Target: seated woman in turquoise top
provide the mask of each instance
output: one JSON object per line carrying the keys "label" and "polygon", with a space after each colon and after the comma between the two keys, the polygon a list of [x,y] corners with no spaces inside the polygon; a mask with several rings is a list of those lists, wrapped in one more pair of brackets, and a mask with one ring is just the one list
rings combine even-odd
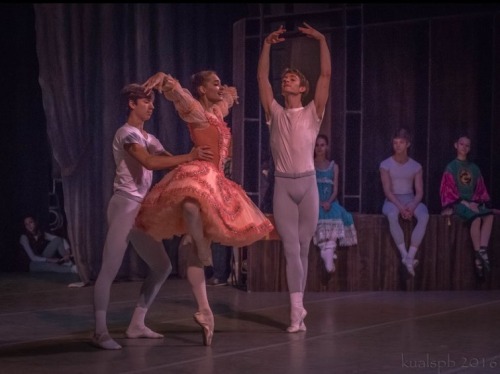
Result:
{"label": "seated woman in turquoise top", "polygon": [[312,241],[319,247],[321,256],[324,262],[326,270],[332,274],[335,270],[335,265],[334,261],[337,257],[335,253],[337,246],[352,246],[357,244],[357,235],[352,215],[341,206],[338,201],[338,191],[339,169],[338,164],[328,158],[328,147],[329,141],[326,135],[321,134],[317,136],[315,145],[314,158],[320,205],[319,210],[319,218],[316,231]]}

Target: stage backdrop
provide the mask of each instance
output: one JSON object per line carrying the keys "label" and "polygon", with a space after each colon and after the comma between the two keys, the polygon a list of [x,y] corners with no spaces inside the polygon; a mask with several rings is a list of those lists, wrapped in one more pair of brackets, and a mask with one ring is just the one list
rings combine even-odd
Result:
{"label": "stage backdrop", "polygon": [[[188,87],[191,74],[204,69],[216,70],[224,82],[230,84],[232,63],[230,49],[233,22],[243,15],[241,6],[226,4],[35,4],[36,46],[40,69],[39,78],[47,124],[47,131],[55,160],[59,168],[64,188],[64,203],[68,225],[68,235],[77,259],[80,274],[84,281],[94,280],[99,270],[106,229],[106,207],[112,192],[114,169],[111,146],[114,133],[125,121],[125,113],[119,104],[119,92],[124,85],[133,82],[141,83],[158,71],[170,73],[180,80],[181,84]],[[159,96],[155,103],[155,113],[144,127],[157,136],[167,149],[175,154],[188,152],[191,148],[187,127],[179,119],[171,103]],[[129,251],[119,275],[130,278],[144,276],[144,269],[133,251]]]}
{"label": "stage backdrop", "polygon": [[259,15],[240,20],[234,25],[233,66],[234,80],[246,99],[233,111],[234,143],[233,174],[263,210],[271,211],[272,183],[268,178],[269,159],[268,128],[257,96],[256,65],[263,39],[271,32],[284,25],[289,36],[285,42],[273,46],[271,54],[271,78],[276,98],[280,100],[280,75],[284,68],[292,66],[303,70],[313,85],[317,79],[319,66],[317,42],[297,34],[297,27],[305,21],[324,33],[331,49],[332,61],[331,97],[320,132],[330,136],[332,157],[340,166],[339,198],[347,209],[354,212],[380,214],[384,198],[379,172],[379,163],[392,154],[391,136],[398,127],[407,127],[414,134],[409,155],[422,164],[424,181],[424,202],[432,213],[440,213],[439,185],[445,166],[457,156],[453,143],[461,134],[468,134],[472,144],[470,159],[479,164],[496,207],[500,206],[500,57],[500,6],[483,4],[358,4],[261,4]]}
{"label": "stage backdrop", "polygon": [[[10,233],[19,229],[20,214],[29,209],[48,219],[50,194],[54,178],[62,181],[61,201],[67,221],[68,237],[73,247],[83,280],[94,280],[99,269],[106,230],[106,206],[111,195],[114,170],[111,149],[112,135],[125,119],[119,104],[119,91],[126,83],[141,82],[159,70],[172,73],[186,86],[191,74],[202,69],[216,69],[224,82],[237,85],[241,99],[230,120],[235,134],[235,155],[241,166],[244,161],[253,175],[239,174],[248,192],[256,200],[268,193],[261,178],[260,162],[268,157],[265,126],[262,122],[256,86],[256,63],[263,36],[283,23],[292,31],[304,20],[326,31],[332,53],[333,69],[331,102],[327,112],[329,121],[322,130],[331,136],[333,157],[341,164],[341,199],[350,210],[378,214],[383,199],[377,164],[391,153],[390,134],[397,126],[408,126],[415,134],[411,155],[423,164],[426,190],[425,201],[433,212],[438,211],[437,184],[446,162],[454,157],[452,142],[456,134],[467,130],[473,138],[473,158],[480,164],[497,205],[500,200],[500,154],[496,150],[500,141],[499,6],[483,4],[320,4],[316,3],[264,4],[75,4],[42,3],[29,5],[2,4],[0,15],[2,31],[1,47],[4,52],[2,82],[3,128],[9,140],[3,149],[2,168],[8,176],[5,206],[2,212],[1,269],[8,267],[18,238]],[[187,130],[169,103],[159,97],[153,118],[146,126],[173,153],[187,152],[190,147]],[[314,74],[315,62],[308,57],[315,49],[300,42],[282,50],[283,60],[272,60],[278,73],[291,56],[295,62],[306,61],[304,67]],[[118,277],[131,278],[144,276],[144,268],[131,251],[126,259]],[[244,114],[253,126],[240,126]],[[255,118],[260,129],[255,143]]]}

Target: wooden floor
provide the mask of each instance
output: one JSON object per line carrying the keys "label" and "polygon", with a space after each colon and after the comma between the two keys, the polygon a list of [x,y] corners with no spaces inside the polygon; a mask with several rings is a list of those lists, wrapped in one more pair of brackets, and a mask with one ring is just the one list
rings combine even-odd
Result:
{"label": "wooden floor", "polygon": [[142,282],[122,282],[113,284],[109,318],[109,326],[112,334],[123,347],[121,351],[105,351],[94,348],[89,343],[93,328],[92,286],[70,289],[67,284],[77,280],[66,274],[0,273],[0,374],[75,373],[117,374],[122,373],[173,373],[206,374],[257,373],[261,374],[362,373],[500,373],[500,290],[478,291],[422,291],[306,292],[305,299],[307,332],[292,334],[284,332],[288,322],[288,294],[284,292],[249,292],[234,286],[208,287],[208,293],[217,323],[212,347],[203,347],[199,329],[192,319],[195,307],[187,281],[183,279],[168,279],[151,309],[148,319],[149,326],[165,335],[164,340],[125,339],[124,334]]}

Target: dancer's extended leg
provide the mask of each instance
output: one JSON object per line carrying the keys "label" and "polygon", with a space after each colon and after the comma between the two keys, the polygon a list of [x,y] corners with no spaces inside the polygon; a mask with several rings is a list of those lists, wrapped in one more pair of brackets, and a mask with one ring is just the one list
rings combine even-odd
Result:
{"label": "dancer's extended leg", "polygon": [[199,258],[204,266],[212,266],[213,262],[211,257],[210,240],[204,236],[203,224],[200,211],[200,208],[196,201],[192,200],[186,200],[183,205],[183,213],[189,235],[192,237],[196,245]]}
{"label": "dancer's extended leg", "polygon": [[184,247],[188,250],[187,263],[187,277],[192,289],[193,294],[197,303],[198,309],[194,316],[194,320],[201,326],[202,330],[203,344],[210,347],[214,331],[214,318],[209,303],[207,295],[204,269],[197,252],[195,243],[191,241],[191,244],[185,244]]}

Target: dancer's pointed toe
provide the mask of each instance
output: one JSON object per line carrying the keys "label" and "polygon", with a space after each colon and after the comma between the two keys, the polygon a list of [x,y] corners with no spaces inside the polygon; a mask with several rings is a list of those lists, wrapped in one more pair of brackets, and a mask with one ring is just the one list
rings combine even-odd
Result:
{"label": "dancer's pointed toe", "polygon": [[306,331],[306,327],[304,321],[305,318],[307,314],[307,311],[303,308],[299,311],[292,311],[291,320],[291,325],[285,330],[289,333],[295,333],[297,332]]}
{"label": "dancer's pointed toe", "polygon": [[206,346],[210,346],[212,342],[214,331],[214,319],[212,314],[208,315],[196,312],[193,317],[196,323],[202,328],[202,332],[203,344]]}

